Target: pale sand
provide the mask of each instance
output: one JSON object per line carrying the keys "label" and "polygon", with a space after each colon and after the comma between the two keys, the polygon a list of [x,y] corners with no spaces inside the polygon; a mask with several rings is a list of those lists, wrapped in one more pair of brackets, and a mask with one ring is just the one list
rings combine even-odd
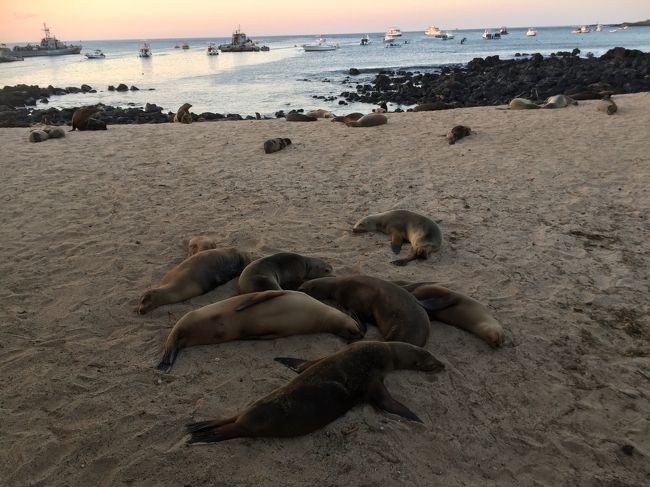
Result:
{"label": "pale sand", "polygon": [[[493,107],[389,115],[389,125],[373,128],[349,128],[326,120],[304,124],[281,120],[109,127],[108,132],[68,132],[66,139],[27,143],[27,129],[1,129],[1,193],[0,476],[3,485],[289,485],[348,486],[363,485],[647,485],[650,473],[650,332],[648,320],[650,93],[616,97],[620,112],[610,117],[596,111],[594,101],[559,110],[497,111]],[[438,375],[406,371],[389,374],[387,388],[424,420],[424,425],[408,423],[364,404],[313,435],[290,439],[238,439],[210,446],[183,447],[185,422],[229,416],[294,377],[292,372],[272,360],[275,355],[316,358],[343,347],[337,336],[317,335],[199,347],[184,351],[168,376],[155,370],[167,332],[183,313],[233,294],[234,282],[204,296],[141,316],[132,312],[139,294],[184,258],[186,238],[199,233],[216,235],[221,243],[259,252],[291,251],[327,258],[340,276],[359,272],[386,278],[440,281],[489,305],[508,331],[508,344],[498,351],[465,332],[435,323],[427,348],[449,365]],[[446,240],[439,254],[401,269],[392,266],[388,237],[378,234],[352,235],[351,226],[361,216],[393,208],[411,209],[439,220]],[[475,133],[452,146],[439,136],[457,124],[469,125]],[[294,145],[276,154],[263,154],[262,143],[271,137],[290,137]],[[620,448],[626,444],[634,448],[630,457]]]}

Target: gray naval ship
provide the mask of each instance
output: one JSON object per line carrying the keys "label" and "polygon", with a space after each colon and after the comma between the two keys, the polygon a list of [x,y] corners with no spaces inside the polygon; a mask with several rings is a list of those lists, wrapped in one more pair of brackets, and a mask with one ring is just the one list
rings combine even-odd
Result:
{"label": "gray naval ship", "polygon": [[80,54],[82,46],[80,45],[68,45],[60,41],[54,36],[50,35],[50,31],[44,22],[43,26],[44,26],[43,30],[45,35],[41,40],[40,44],[36,45],[28,44],[24,46],[14,46],[13,49],[12,54],[17,57],[53,56],[57,55],[76,54]]}

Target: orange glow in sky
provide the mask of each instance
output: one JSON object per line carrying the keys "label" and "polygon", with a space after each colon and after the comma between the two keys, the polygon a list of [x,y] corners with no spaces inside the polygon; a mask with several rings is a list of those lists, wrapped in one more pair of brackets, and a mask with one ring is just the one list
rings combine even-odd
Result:
{"label": "orange glow in sky", "polygon": [[55,36],[64,41],[100,39],[138,39],[229,36],[238,24],[249,35],[276,35],[381,32],[392,26],[408,31],[424,30],[428,25],[436,25],[443,29],[530,26],[575,25],[644,20],[650,15],[647,0],[620,0],[616,2],[585,0],[566,1],[550,0],[533,4],[524,0],[311,0],[56,0],[0,0],[0,42],[37,41],[41,38],[42,23],[46,22]]}

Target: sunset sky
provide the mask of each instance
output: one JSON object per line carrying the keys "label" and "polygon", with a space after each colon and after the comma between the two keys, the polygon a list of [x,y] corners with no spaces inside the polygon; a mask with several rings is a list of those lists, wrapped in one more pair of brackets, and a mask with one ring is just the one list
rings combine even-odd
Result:
{"label": "sunset sky", "polygon": [[309,1],[305,0],[79,0],[0,0],[0,42],[40,41],[42,25],[45,21],[59,39],[69,41],[93,39],[126,39],[228,36],[239,23],[248,35],[273,35],[381,32],[393,25],[405,31],[423,30],[430,24],[444,29],[497,27],[503,25],[514,27],[593,24],[643,20],[650,17],[649,0],[622,0],[615,2],[600,0],[549,0],[535,3],[523,0],[334,0]]}

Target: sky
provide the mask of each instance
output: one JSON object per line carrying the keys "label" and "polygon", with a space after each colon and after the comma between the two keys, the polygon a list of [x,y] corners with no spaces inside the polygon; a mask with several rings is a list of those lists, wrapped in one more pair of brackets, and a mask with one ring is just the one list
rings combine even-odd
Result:
{"label": "sky", "polygon": [[53,0],[0,0],[0,42],[40,41],[43,21],[47,23],[54,35],[65,41],[116,39],[135,39],[213,37],[228,37],[238,25],[250,36],[382,32],[393,26],[405,31],[420,31],[433,24],[441,29],[515,27],[594,24],[644,20],[650,18],[650,0],[547,0],[540,2],[505,0]]}

